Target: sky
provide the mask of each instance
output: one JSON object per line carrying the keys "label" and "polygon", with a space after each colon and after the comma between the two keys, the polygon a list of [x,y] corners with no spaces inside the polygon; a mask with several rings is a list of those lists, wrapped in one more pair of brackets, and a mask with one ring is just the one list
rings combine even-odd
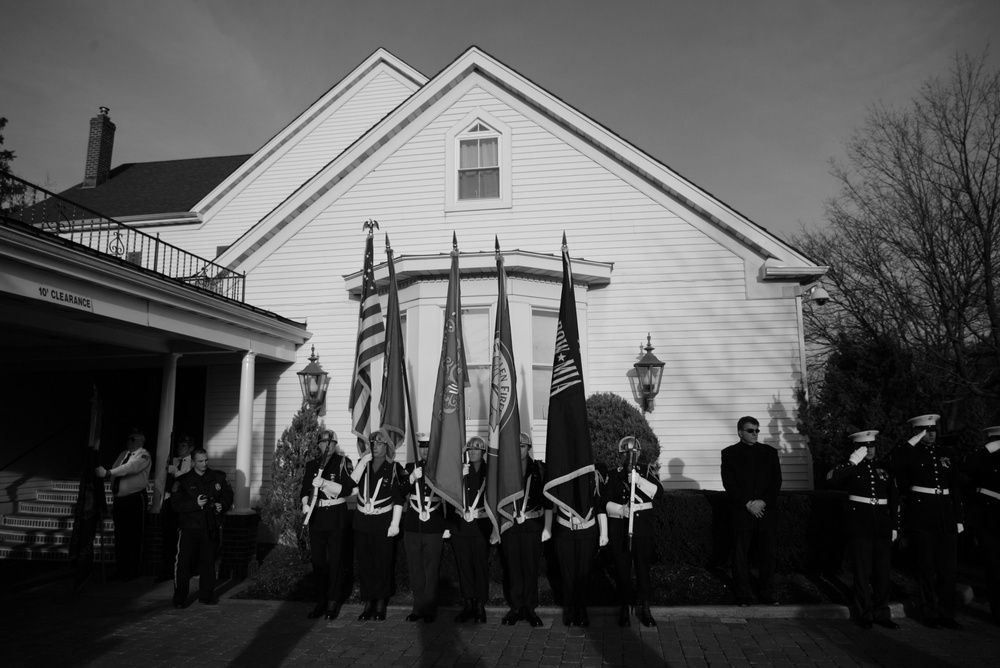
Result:
{"label": "sky", "polygon": [[474,44],[759,224],[787,239],[803,228],[823,225],[824,202],[839,190],[830,172],[830,160],[844,156],[844,143],[876,103],[904,107],[930,77],[947,77],[956,54],[989,51],[990,66],[1000,68],[1000,2],[993,0],[715,0],[686,1],[508,0],[218,1],[0,0],[0,116],[8,118],[3,148],[15,151],[14,173],[55,192],[82,181],[89,120],[105,105],[117,127],[113,164],[253,153],[380,46],[431,78]]}

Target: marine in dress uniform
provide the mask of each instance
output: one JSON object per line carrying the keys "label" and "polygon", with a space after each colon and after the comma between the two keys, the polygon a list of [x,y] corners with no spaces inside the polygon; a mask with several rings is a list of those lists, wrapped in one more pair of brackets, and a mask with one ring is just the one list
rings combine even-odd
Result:
{"label": "marine in dress uniform", "polygon": [[974,527],[984,565],[985,575],[991,611],[995,621],[1000,624],[1000,453],[1000,426],[986,428],[987,444],[968,454],[965,463],[965,470],[972,483],[973,494],[971,495],[969,513],[969,525]]}
{"label": "marine in dress uniform", "polygon": [[403,518],[403,537],[409,570],[413,602],[412,610],[405,620],[412,622],[422,619],[426,622],[433,622],[436,615],[436,596],[443,543],[446,530],[442,500],[428,485],[422,471],[426,465],[429,444],[426,434],[421,433],[416,436],[418,461],[406,465],[407,481],[407,506]]}
{"label": "marine in dress uniform", "polygon": [[[649,627],[657,625],[648,606],[652,595],[650,572],[654,550],[653,500],[663,496],[663,489],[655,469],[644,460],[639,442],[631,435],[619,441],[619,450],[622,454],[622,465],[610,471],[604,494],[608,518],[609,543],[615,566],[615,574],[620,607],[619,626],[626,627],[631,625],[629,608],[634,605],[638,617],[643,626]],[[636,588],[632,588],[631,573],[634,565],[636,576]],[[630,516],[632,527],[631,538],[629,532]]]}
{"label": "marine in dress uniform", "polygon": [[739,606],[748,606],[752,601],[748,557],[753,535],[757,534],[758,569],[760,578],[760,601],[767,605],[778,605],[774,590],[775,558],[775,518],[773,512],[766,512],[767,507],[773,505],[781,488],[782,476],[776,449],[767,444],[758,442],[759,421],[749,415],[738,420],[739,442],[722,450],[721,458],[721,478],[730,501],[733,530],[732,572]]}
{"label": "marine in dress uniform", "polygon": [[895,447],[890,458],[891,469],[904,496],[902,526],[912,542],[917,561],[920,596],[926,623],[933,628],[962,629],[956,619],[957,535],[964,530],[959,479],[959,463],[950,450],[937,445],[937,422],[941,416],[932,414],[912,418],[909,423],[916,433],[909,441]]}
{"label": "marine in dress uniform", "polygon": [[463,481],[464,511],[450,508],[446,515],[458,571],[463,609],[454,620],[461,623],[472,619],[477,623],[486,623],[485,605],[489,595],[489,538],[492,532],[492,524],[487,515],[485,505],[485,492],[487,480],[487,466],[483,457],[486,450],[486,443],[481,437],[475,436],[468,440],[465,450],[467,460],[463,467]]}
{"label": "marine in dress uniform", "polygon": [[876,459],[875,431],[870,430],[851,434],[850,438],[856,448],[849,457],[849,461],[830,471],[826,477],[832,485],[845,489],[849,494],[845,508],[845,526],[850,541],[853,569],[853,595],[860,626],[871,629],[873,622],[890,629],[898,629],[898,624],[892,621],[889,605],[891,544],[898,537],[899,521],[898,511],[899,497],[895,481],[881,462]]}
{"label": "marine in dress uniform", "polygon": [[339,450],[337,435],[333,430],[324,429],[319,432],[317,442],[322,451],[322,455],[306,464],[300,490],[303,512],[308,518],[311,561],[317,600],[317,604],[307,616],[311,620],[323,616],[327,619],[335,619],[344,596],[344,579],[346,548],[351,527],[351,516],[346,501],[353,492],[356,484],[352,477],[354,469],[350,459]]}
{"label": "marine in dress uniform", "polygon": [[574,517],[561,506],[546,511],[555,521],[548,520],[552,528],[553,546],[558,562],[563,587],[564,609],[563,620],[565,625],[585,627],[589,626],[587,589],[598,547],[608,545],[608,523],[605,505],[602,500],[602,488],[606,481],[606,473],[596,464],[597,469],[590,478],[592,505],[585,518]]}
{"label": "marine in dress uniform", "polygon": [[[525,493],[518,506],[514,524],[503,533],[500,544],[507,570],[508,590],[510,601],[510,609],[501,620],[504,625],[513,625],[524,619],[533,627],[540,627],[544,624],[535,611],[538,605],[538,581],[542,552],[542,543],[551,537],[551,526],[546,527],[544,510],[552,507],[543,493],[545,478],[544,464],[530,457],[531,441],[529,434],[521,432],[520,437],[521,469],[523,486]],[[551,512],[548,516],[551,525]]]}
{"label": "marine in dress uniform", "polygon": [[172,488],[171,502],[179,517],[180,538],[175,571],[174,607],[181,608],[185,605],[189,590],[190,568],[193,559],[197,559],[199,566],[199,600],[205,605],[213,605],[219,601],[215,596],[215,561],[221,542],[221,528],[223,516],[233,506],[234,494],[224,472],[207,468],[207,454],[204,449],[198,448],[193,451],[193,469],[176,480]]}
{"label": "marine in dress uniform", "polygon": [[98,478],[111,477],[113,501],[112,513],[115,538],[116,576],[124,580],[131,580],[138,576],[141,564],[146,511],[148,504],[147,488],[151,464],[150,453],[144,448],[145,435],[135,428],[128,437],[127,449],[118,455],[112,468],[96,467],[95,474]]}
{"label": "marine in dress uniform", "polygon": [[357,510],[354,516],[355,547],[359,571],[360,597],[366,604],[358,620],[385,621],[387,601],[391,593],[395,536],[399,535],[401,518],[406,498],[406,475],[401,466],[393,461],[394,454],[391,448],[389,437],[380,431],[370,435],[370,447],[359,461],[353,477],[357,485]]}

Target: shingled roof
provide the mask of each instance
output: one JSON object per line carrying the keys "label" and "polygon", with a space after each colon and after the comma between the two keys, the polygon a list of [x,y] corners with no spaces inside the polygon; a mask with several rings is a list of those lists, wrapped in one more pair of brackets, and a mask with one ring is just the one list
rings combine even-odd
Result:
{"label": "shingled roof", "polygon": [[110,171],[107,181],[96,187],[83,188],[81,183],[60,193],[62,197],[112,218],[175,213],[188,211],[252,155],[242,155],[122,164]]}

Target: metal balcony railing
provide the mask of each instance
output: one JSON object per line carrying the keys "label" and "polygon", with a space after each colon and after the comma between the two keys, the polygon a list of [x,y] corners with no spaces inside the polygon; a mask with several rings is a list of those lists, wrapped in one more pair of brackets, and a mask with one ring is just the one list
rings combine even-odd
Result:
{"label": "metal balcony railing", "polygon": [[0,173],[0,219],[5,224],[9,221],[17,221],[34,229],[86,247],[103,254],[239,302],[243,302],[245,281],[245,274],[239,273],[183,250],[175,246],[66,199],[8,173]]}

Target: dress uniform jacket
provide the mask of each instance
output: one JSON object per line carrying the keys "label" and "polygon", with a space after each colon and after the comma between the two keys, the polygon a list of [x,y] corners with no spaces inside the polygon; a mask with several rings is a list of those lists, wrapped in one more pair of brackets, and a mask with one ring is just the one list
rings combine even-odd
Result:
{"label": "dress uniform jacket", "polygon": [[968,500],[968,513],[969,525],[981,531],[987,531],[1000,536],[1000,451],[991,454],[985,447],[980,447],[967,456],[964,469],[971,482],[972,493]]}
{"label": "dress uniform jacket", "polygon": [[488,570],[489,550],[489,538],[492,531],[492,523],[486,513],[485,504],[485,491],[487,476],[487,464],[483,460],[476,469],[475,464],[470,464],[469,473],[465,476],[463,491],[466,513],[454,508],[447,508],[447,524],[452,533],[451,540],[457,564],[460,588],[463,599],[474,600],[480,607],[487,601],[489,592]]}
{"label": "dress uniform jacket", "polygon": [[366,467],[359,480],[357,487],[357,511],[354,516],[353,527],[357,532],[386,534],[391,523],[392,515],[392,506],[397,505],[404,506],[406,502],[406,479],[402,466],[386,459],[378,469],[373,472],[370,466]]}
{"label": "dress uniform jacket", "polygon": [[310,528],[315,531],[330,531],[351,526],[351,516],[345,499],[353,493],[356,484],[352,478],[353,466],[349,458],[335,451],[330,457],[326,465],[322,467],[322,479],[340,484],[343,488],[336,498],[330,497],[323,490],[313,487],[312,482],[321,471],[322,459],[310,460],[306,465],[301,485],[299,498],[311,498],[314,490],[318,496],[310,518]]}
{"label": "dress uniform jacket", "polygon": [[508,574],[510,603],[513,610],[527,609],[532,612],[538,605],[538,580],[542,551],[541,535],[544,528],[544,511],[552,505],[544,495],[545,469],[544,464],[529,457],[525,461],[522,483],[526,494],[518,501],[514,523],[502,533],[500,546],[504,554]]}
{"label": "dress uniform jacket", "polygon": [[[636,485],[635,496],[632,501],[633,527],[633,536],[652,537],[655,533],[652,510],[652,500],[663,497],[663,488],[658,478],[649,466],[643,467],[637,465],[636,470],[645,469],[641,477],[657,486],[654,495],[650,497]],[[631,487],[628,468],[619,467],[609,472],[607,485],[604,491],[604,503],[612,502],[628,506]],[[609,529],[617,524],[624,524],[627,533],[628,518],[617,518],[609,515]]]}
{"label": "dress uniform jacket", "polygon": [[446,514],[448,527],[451,531],[453,537],[480,535],[488,539],[492,530],[492,524],[486,512],[485,500],[485,491],[487,476],[487,464],[483,460],[478,469],[471,463],[469,472],[465,477],[463,489],[465,508],[474,517],[470,523],[459,509],[448,508]]}
{"label": "dress uniform jacket", "polygon": [[[412,483],[409,482],[409,477],[416,467],[426,467],[426,461],[422,460],[416,464],[408,463],[405,468],[406,491],[408,500],[403,518],[403,531],[408,532],[442,534],[446,528],[445,521],[445,510],[443,501],[427,483],[425,476]],[[421,508],[425,511],[422,517]]]}
{"label": "dress uniform jacket", "polygon": [[[653,516],[653,499],[663,497],[663,487],[651,466],[636,466],[636,470],[641,472],[644,479],[656,486],[652,497],[648,495],[636,484],[635,496],[631,498],[631,509],[633,529],[631,551],[629,544],[629,518],[608,515],[609,545],[615,565],[615,575],[620,605],[630,605],[637,594],[640,601],[648,601],[652,596],[650,571],[653,559],[655,530]],[[628,467],[619,467],[610,471],[604,494],[605,503],[629,505],[631,494],[630,476]],[[632,588],[631,575],[633,563],[636,575],[636,588]]]}
{"label": "dress uniform jacket", "polygon": [[503,534],[502,540],[514,534],[526,533],[541,534],[544,528],[544,510],[553,506],[544,495],[543,490],[545,479],[545,468],[544,463],[527,457],[522,483],[527,494],[516,503],[517,511],[514,522]]}
{"label": "dress uniform jacket", "polygon": [[899,493],[894,480],[887,470],[878,461],[865,459],[855,465],[846,463],[834,469],[828,477],[831,484],[848,492],[849,496],[845,510],[844,518],[846,531],[850,535],[860,535],[875,539],[891,540],[892,530],[899,530]]}
{"label": "dress uniform jacket", "polygon": [[893,449],[890,461],[891,470],[897,476],[900,490],[906,500],[903,506],[903,526],[910,530],[922,531],[935,534],[957,534],[957,524],[963,521],[962,501],[959,480],[959,463],[949,449],[936,445],[919,444],[915,445],[901,444]]}
{"label": "dress uniform jacket", "polygon": [[[177,478],[172,489],[171,499],[173,507],[179,514],[179,529],[200,529],[205,531],[211,536],[217,535],[223,519],[215,510],[215,503],[221,503],[223,515],[233,506],[234,494],[224,472],[207,468],[201,476],[194,469]],[[202,494],[209,500],[203,507],[198,506],[198,498]]]}

